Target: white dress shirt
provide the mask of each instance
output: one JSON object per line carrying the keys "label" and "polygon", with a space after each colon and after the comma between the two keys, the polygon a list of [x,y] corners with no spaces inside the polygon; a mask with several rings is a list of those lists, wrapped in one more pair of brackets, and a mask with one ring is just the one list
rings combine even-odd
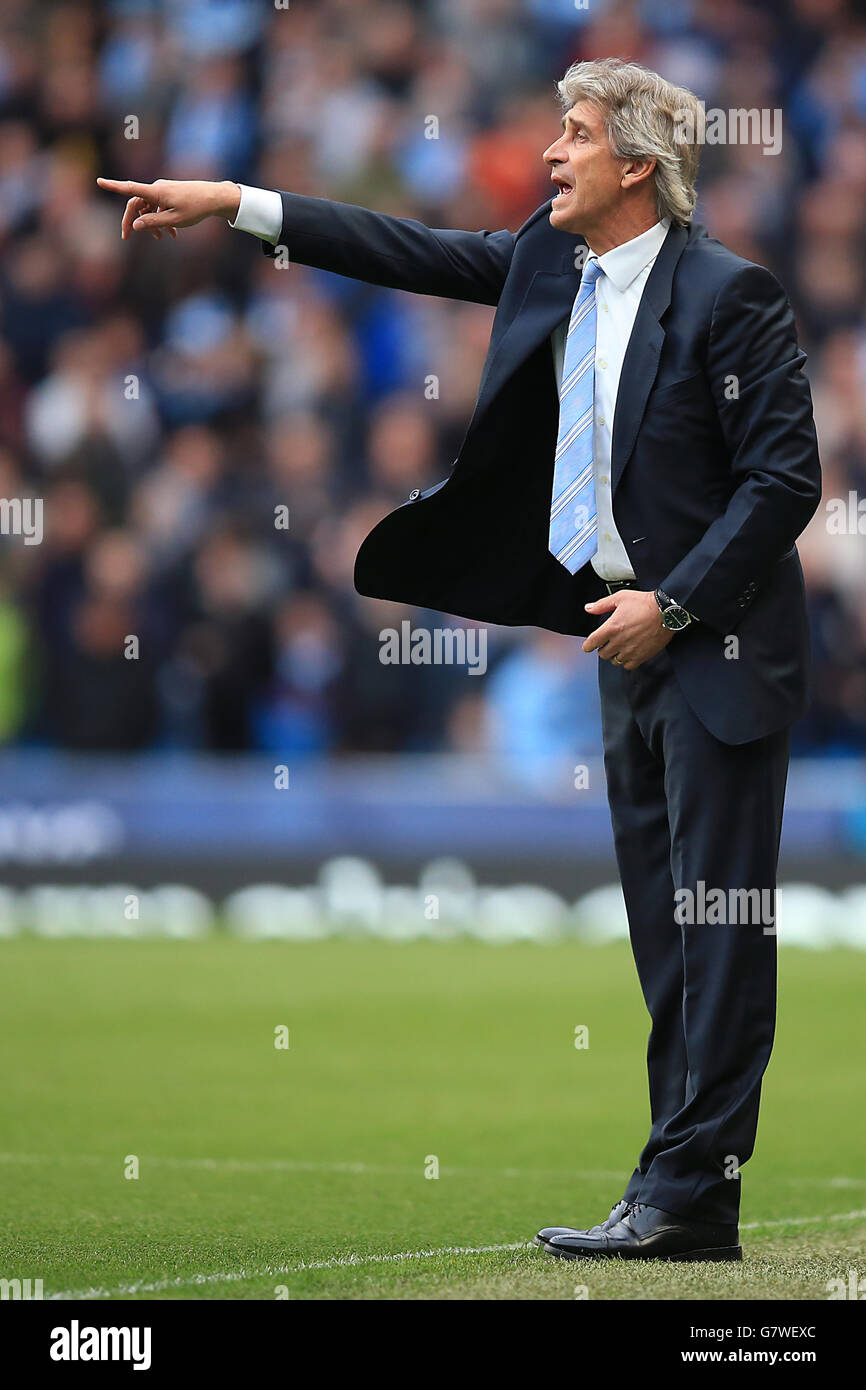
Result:
{"label": "white dress shirt", "polygon": [[239,184],[241,192],[239,207],[235,219],[228,224],[232,227],[252,234],[274,245],[277,243],[282,225],[282,199],[277,191],[251,187]]}
{"label": "white dress shirt", "polygon": [[[623,543],[614,525],[610,476],[612,431],[622,365],[646,282],[669,228],[669,220],[665,218],[640,235],[597,257],[590,251],[590,259],[597,259],[604,273],[596,282],[597,317],[594,392],[593,458],[598,526],[598,551],[590,561],[596,573],[605,581],[636,578]],[[276,191],[240,185],[241,197],[237,214],[230,226],[250,233],[275,245],[282,227],[282,200]],[[566,336],[571,310],[550,337],[558,393],[561,385]]]}
{"label": "white dress shirt", "polygon": [[[645,285],[670,225],[669,219],[663,219],[645,232],[598,257],[590,251],[589,259],[597,259],[603,273],[596,281],[596,354],[594,368],[593,462],[597,509],[598,549],[590,562],[597,575],[606,580],[634,579],[635,575],[624,545],[614,524],[610,473],[613,424],[622,365]],[[557,391],[561,385],[569,313],[551,335]]]}

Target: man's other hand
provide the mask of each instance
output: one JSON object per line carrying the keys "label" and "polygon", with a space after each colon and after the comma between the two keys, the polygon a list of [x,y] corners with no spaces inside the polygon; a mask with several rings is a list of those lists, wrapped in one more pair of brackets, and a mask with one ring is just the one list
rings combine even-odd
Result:
{"label": "man's other hand", "polygon": [[159,241],[164,231],[175,238],[178,228],[193,226],[211,215],[232,220],[237,215],[240,199],[240,186],[230,181],[215,182],[199,180],[179,181],[161,179],[151,183],[107,179],[99,177],[96,184],[107,191],[125,195],[128,199],[121,223],[121,237],[126,240],[134,230],[149,232]]}
{"label": "man's other hand", "polygon": [[583,643],[584,652],[598,651],[599,656],[629,670],[635,669],[667,646],[674,634],[663,626],[659,607],[653,591],[623,589],[585,606],[586,611],[593,614],[612,614]]}

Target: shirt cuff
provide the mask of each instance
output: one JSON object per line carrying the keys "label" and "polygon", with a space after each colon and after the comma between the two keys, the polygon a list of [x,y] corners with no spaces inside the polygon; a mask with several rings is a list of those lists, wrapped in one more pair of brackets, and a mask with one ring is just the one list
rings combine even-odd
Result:
{"label": "shirt cuff", "polygon": [[282,227],[282,201],[279,192],[239,184],[241,195],[237,214],[234,220],[229,222],[230,227],[252,234],[273,245],[277,243]]}

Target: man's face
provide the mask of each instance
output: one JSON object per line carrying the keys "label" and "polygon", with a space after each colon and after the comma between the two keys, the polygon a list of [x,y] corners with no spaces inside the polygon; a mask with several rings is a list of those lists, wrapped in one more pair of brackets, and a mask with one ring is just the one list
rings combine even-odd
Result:
{"label": "man's face", "polygon": [[602,225],[615,212],[625,192],[622,187],[623,161],[612,156],[601,112],[589,103],[582,101],[575,104],[563,119],[563,135],[544,152],[543,159],[550,168],[553,180],[560,190],[552,205],[549,222],[557,229],[584,235]]}

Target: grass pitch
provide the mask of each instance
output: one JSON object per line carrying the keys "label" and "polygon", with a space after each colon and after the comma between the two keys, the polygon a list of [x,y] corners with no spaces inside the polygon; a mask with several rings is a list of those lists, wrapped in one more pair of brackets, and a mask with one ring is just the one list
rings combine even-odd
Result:
{"label": "grass pitch", "polygon": [[[757,1156],[744,1168],[743,1266],[558,1262],[525,1244],[542,1223],[598,1221],[620,1195],[648,1127],[643,1058],[648,1025],[627,946],[441,944],[335,940],[310,945],[248,944],[218,937],[191,943],[51,941],[22,937],[0,942],[0,1042],[4,1081],[0,1103],[0,1276],[43,1280],[45,1297],[265,1299],[572,1299],[585,1288],[590,1299],[827,1299],[827,1280],[866,1273],[866,1119],[862,1025],[866,954],[782,950],[777,1049],[766,1080]],[[589,1049],[573,1046],[578,1024],[589,1028]],[[279,1027],[289,1029],[289,1048],[274,1047]]]}

